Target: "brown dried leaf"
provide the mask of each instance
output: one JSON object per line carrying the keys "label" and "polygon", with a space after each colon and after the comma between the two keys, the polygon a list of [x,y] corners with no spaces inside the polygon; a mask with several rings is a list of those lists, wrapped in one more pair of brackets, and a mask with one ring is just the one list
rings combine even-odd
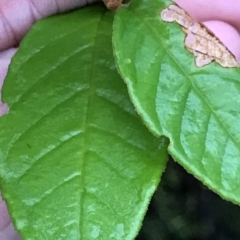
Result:
{"label": "brown dried leaf", "polygon": [[179,7],[175,5],[171,5],[162,11],[161,12],[161,20],[168,22],[174,22],[178,23],[186,34],[185,45],[188,50],[194,54],[195,58],[195,63],[197,67],[202,67],[214,61],[218,63],[223,67],[239,67],[240,65],[237,61],[234,56],[213,33],[202,24],[194,21],[184,10]]}
{"label": "brown dried leaf", "polygon": [[124,5],[122,2],[124,1],[122,0],[103,0],[103,1],[108,9],[112,10],[116,10],[120,7]]}

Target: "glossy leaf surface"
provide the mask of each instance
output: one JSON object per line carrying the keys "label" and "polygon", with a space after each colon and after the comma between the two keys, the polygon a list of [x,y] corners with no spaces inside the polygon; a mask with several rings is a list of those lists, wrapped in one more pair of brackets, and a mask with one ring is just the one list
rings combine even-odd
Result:
{"label": "glossy leaf surface", "polygon": [[157,136],[164,135],[170,139],[169,151],[174,158],[190,172],[223,197],[237,203],[240,203],[240,110],[240,70],[236,68],[227,69],[213,63],[203,68],[196,68],[192,54],[184,49],[184,34],[177,24],[163,22],[160,18],[160,12],[173,1],[153,0],[132,0],[129,8],[120,8],[115,18],[114,29],[114,49],[119,70],[126,82],[133,102],[146,124]]}
{"label": "glossy leaf surface", "polygon": [[129,98],[125,84],[117,73],[113,57],[111,41],[113,14],[101,6],[95,5],[81,10],[43,20],[36,24],[23,41],[17,54],[14,58],[3,91],[3,100],[9,104],[10,110],[9,114],[0,119],[1,188],[16,226],[24,239],[134,239],[137,233],[151,197],[159,182],[161,174],[165,167],[167,156],[165,138],[154,138],[139,119]]}

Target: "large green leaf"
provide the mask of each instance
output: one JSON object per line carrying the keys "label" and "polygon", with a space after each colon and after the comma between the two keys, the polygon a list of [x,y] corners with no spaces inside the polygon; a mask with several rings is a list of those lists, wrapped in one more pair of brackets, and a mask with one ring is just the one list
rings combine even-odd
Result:
{"label": "large green leaf", "polygon": [[157,135],[166,135],[170,140],[169,153],[190,172],[223,197],[240,204],[240,74],[240,70],[223,68],[214,63],[202,68],[197,68],[194,62],[193,55],[185,50],[183,45],[184,35],[180,27],[176,24],[163,22],[160,18],[160,11],[173,2],[166,0],[132,0],[129,7],[119,9],[114,22],[114,45],[117,62],[120,72],[127,83],[131,97],[139,113],[149,128]]}
{"label": "large green leaf", "polygon": [[9,104],[10,112],[0,120],[1,187],[16,226],[24,239],[92,239],[134,239],[137,233],[151,197],[156,188],[166,164],[166,140],[153,137],[140,121],[128,96],[126,87],[116,70],[113,58],[111,40],[113,15],[98,4],[75,12],[41,21],[34,26],[22,43],[19,50],[12,63],[3,91],[4,101]]}

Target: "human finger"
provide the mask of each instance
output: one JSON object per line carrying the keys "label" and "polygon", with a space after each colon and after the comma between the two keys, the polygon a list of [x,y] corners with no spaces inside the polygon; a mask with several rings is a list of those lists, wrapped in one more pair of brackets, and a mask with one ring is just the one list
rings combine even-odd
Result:
{"label": "human finger", "polygon": [[[15,48],[11,48],[2,52],[0,52],[0,91],[1,89],[3,84],[3,82],[7,73],[8,67],[8,66],[10,63],[12,56],[16,53],[17,49]],[[8,110],[8,108],[7,104],[3,103],[0,101],[0,116],[4,115]],[[1,91],[0,92],[0,98],[1,100]]]}
{"label": "human finger", "polygon": [[240,37],[239,33],[235,28],[228,24],[224,22],[218,21],[205,21],[207,22],[203,22],[205,26],[213,32],[221,41],[236,58],[239,63],[240,61]]}
{"label": "human finger", "polygon": [[7,1],[3,0],[4,1],[0,1],[0,51],[16,45],[23,37],[32,25],[35,22],[40,19],[54,14],[64,12],[99,0],[45,0],[11,0]]}
{"label": "human finger", "polygon": [[178,5],[191,15],[196,21],[201,22],[217,36],[221,41],[237,59],[237,61],[240,61],[240,37],[239,33],[240,29],[240,0],[231,0],[227,1],[221,0],[216,1],[198,0],[191,1],[189,0],[174,0]]}
{"label": "human finger", "polygon": [[240,31],[240,0],[219,0],[215,1],[203,0],[174,0],[180,7],[184,9],[193,17],[198,21],[201,22],[213,20],[216,20],[225,22],[233,26],[239,31]]}
{"label": "human finger", "polygon": [[21,239],[17,232],[15,231],[12,223],[11,222],[10,218],[8,214],[7,207],[5,203],[2,199],[1,196],[1,192],[0,194],[0,239],[3,240],[19,240]]}

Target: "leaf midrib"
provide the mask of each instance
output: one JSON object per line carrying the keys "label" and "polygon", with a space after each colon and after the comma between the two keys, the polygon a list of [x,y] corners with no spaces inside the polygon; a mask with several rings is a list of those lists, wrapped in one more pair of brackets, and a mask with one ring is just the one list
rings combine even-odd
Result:
{"label": "leaf midrib", "polygon": [[80,226],[79,233],[79,238],[80,240],[83,235],[83,220],[82,222],[83,216],[83,210],[84,212],[83,206],[84,198],[86,193],[85,184],[84,186],[85,181],[84,176],[84,170],[86,163],[85,158],[87,151],[87,147],[89,143],[88,138],[87,130],[89,129],[89,125],[88,121],[89,117],[89,109],[91,105],[91,101],[93,93],[95,89],[95,88],[92,87],[94,74],[95,64],[96,55],[97,45],[99,34],[98,34],[100,27],[100,25],[101,21],[105,14],[105,12],[103,12],[99,17],[99,18],[96,23],[97,23],[96,32],[96,36],[94,39],[93,47],[92,52],[91,65],[89,69],[90,74],[88,79],[89,81],[89,90],[87,96],[87,102],[85,118],[83,126],[84,139],[83,144],[83,149],[82,147],[83,152],[83,156],[81,170],[82,173],[80,177],[80,182],[81,180],[80,187],[82,183],[82,189],[79,206],[80,208],[80,219],[79,228]]}

